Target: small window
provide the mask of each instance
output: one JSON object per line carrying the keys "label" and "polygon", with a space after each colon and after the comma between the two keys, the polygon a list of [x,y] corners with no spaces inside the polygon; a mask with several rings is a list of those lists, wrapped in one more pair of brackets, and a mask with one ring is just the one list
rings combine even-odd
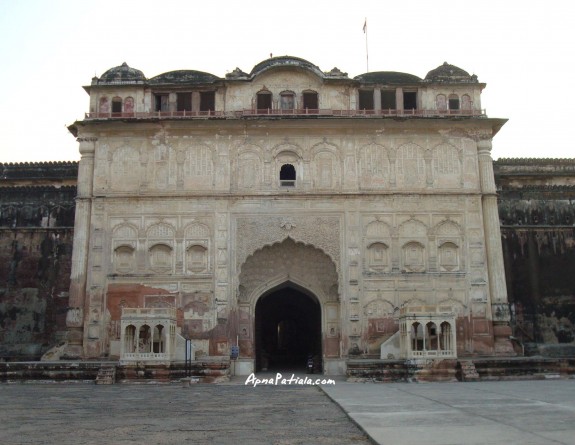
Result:
{"label": "small window", "polygon": [[316,92],[310,91],[312,92],[304,92],[303,95],[303,108],[309,110],[316,110],[319,108],[318,103],[318,95]]}
{"label": "small window", "polygon": [[293,110],[295,107],[295,97],[294,93],[290,92],[282,92],[280,95],[280,106],[282,110]]}
{"label": "small window", "polygon": [[208,92],[200,92],[200,111],[214,111],[215,109],[215,93],[214,91],[210,91]]}
{"label": "small window", "polygon": [[436,97],[436,101],[437,109],[440,111],[445,111],[447,110],[447,106],[446,97],[444,94],[438,94]]}
{"label": "small window", "polygon": [[104,97],[102,97],[101,99],[100,97],[99,108],[99,112],[102,113],[108,113],[110,112],[108,98]]}
{"label": "small window", "polygon": [[374,94],[373,90],[359,90],[359,109],[362,110],[373,110],[374,108],[374,99],[373,94]]}
{"label": "small window", "polygon": [[155,107],[154,109],[156,112],[167,111],[169,110],[169,97],[168,95],[160,94],[156,94],[155,97]]}
{"label": "small window", "polygon": [[272,107],[272,94],[268,91],[260,91],[262,92],[257,93],[257,109],[260,110],[264,110],[271,109]]}
{"label": "small window", "polygon": [[123,112],[126,113],[133,113],[134,111],[134,99],[131,97],[126,97],[126,98],[124,101],[124,108]]}
{"label": "small window", "polygon": [[392,110],[396,109],[396,92],[394,91],[388,91],[385,90],[381,91],[381,100],[382,108],[383,110],[387,110],[391,109]]}
{"label": "small window", "polygon": [[192,94],[190,93],[178,93],[177,96],[177,111],[191,111],[192,109]]}
{"label": "small window", "polygon": [[405,92],[403,93],[404,105],[404,110],[412,110],[417,109],[417,93],[415,92]]}
{"label": "small window", "polygon": [[450,110],[458,110],[460,109],[460,105],[459,98],[456,94],[453,94],[449,95],[449,102],[448,100]]}
{"label": "small window", "polygon": [[295,186],[296,176],[296,172],[294,166],[290,164],[283,164],[280,170],[280,186]]}
{"label": "small window", "polygon": [[122,99],[119,97],[114,97],[112,100],[112,113],[121,113],[122,111]]}
{"label": "small window", "polygon": [[466,94],[464,94],[461,99],[461,106],[462,110],[470,111],[472,108],[472,104],[470,96]]}

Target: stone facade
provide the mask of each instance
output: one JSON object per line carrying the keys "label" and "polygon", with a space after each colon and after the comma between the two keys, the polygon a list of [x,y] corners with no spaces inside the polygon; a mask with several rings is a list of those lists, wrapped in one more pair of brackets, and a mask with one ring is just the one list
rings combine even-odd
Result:
{"label": "stone facade", "polygon": [[[239,372],[249,372],[255,367],[311,353],[320,358],[327,373],[343,372],[348,357],[379,357],[380,346],[399,329],[399,308],[409,305],[450,306],[455,314],[457,355],[512,355],[507,299],[490,141],[506,120],[488,118],[481,109],[480,94],[485,85],[461,69],[445,63],[421,79],[414,75],[390,72],[366,73],[352,79],[336,68],[325,73],[306,60],[280,56],[260,63],[249,74],[237,69],[223,78],[195,71],[177,71],[146,79],[143,73],[124,64],[108,71],[85,88],[90,95],[90,112],[69,128],[81,144],[70,294],[67,356],[89,358],[118,356],[121,312],[124,307],[176,307],[178,332],[194,342],[196,355],[229,355],[231,345],[240,344]],[[277,324],[275,334],[266,320],[275,317]],[[318,318],[305,316],[318,306]]]}

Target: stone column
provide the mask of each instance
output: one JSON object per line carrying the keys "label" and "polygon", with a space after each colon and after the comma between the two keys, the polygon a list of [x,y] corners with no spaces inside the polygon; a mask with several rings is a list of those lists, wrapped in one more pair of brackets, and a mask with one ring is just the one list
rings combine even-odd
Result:
{"label": "stone column", "polygon": [[69,304],[66,320],[68,345],[62,357],[64,359],[78,359],[83,357],[83,330],[86,301],[86,287],[91,214],[94,165],[94,157],[96,138],[77,138],[80,145],[79,149],[82,157],[79,163],[75,217]]}
{"label": "stone column", "polygon": [[479,163],[479,170],[482,198],[483,221],[487,259],[487,263],[491,304],[491,313],[493,322],[494,344],[494,355],[515,355],[510,339],[511,329],[509,324],[510,318],[505,277],[499,217],[498,212],[496,189],[493,170],[493,162],[491,156],[492,142],[490,138],[479,140],[477,144]]}

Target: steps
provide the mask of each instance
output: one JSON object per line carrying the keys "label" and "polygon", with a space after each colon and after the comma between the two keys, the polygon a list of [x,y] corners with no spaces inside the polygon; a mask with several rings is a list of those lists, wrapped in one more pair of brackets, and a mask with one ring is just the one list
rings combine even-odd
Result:
{"label": "steps", "polygon": [[459,361],[461,368],[461,380],[465,382],[470,381],[479,381],[479,375],[474,364],[472,360]]}
{"label": "steps", "polygon": [[103,365],[99,370],[94,384],[114,384],[116,379],[116,365]]}

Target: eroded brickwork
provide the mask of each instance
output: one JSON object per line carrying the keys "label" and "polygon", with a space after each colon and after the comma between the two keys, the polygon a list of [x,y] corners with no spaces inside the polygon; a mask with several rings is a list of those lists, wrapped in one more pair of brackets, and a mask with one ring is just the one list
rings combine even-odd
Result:
{"label": "eroded brickwork", "polygon": [[503,159],[496,163],[495,172],[499,187],[499,210],[502,227],[502,241],[504,252],[507,286],[510,297],[514,335],[528,345],[557,345],[553,347],[544,346],[529,352],[555,354],[574,353],[571,347],[575,341],[575,212],[575,161],[568,159]]}
{"label": "eroded brickwork", "polygon": [[37,359],[50,347],[65,339],[65,322],[68,303],[73,235],[75,184],[77,172],[77,163],[37,163],[33,164],[0,164],[0,170],[3,174],[0,183],[0,358],[9,360],[20,359]]}

